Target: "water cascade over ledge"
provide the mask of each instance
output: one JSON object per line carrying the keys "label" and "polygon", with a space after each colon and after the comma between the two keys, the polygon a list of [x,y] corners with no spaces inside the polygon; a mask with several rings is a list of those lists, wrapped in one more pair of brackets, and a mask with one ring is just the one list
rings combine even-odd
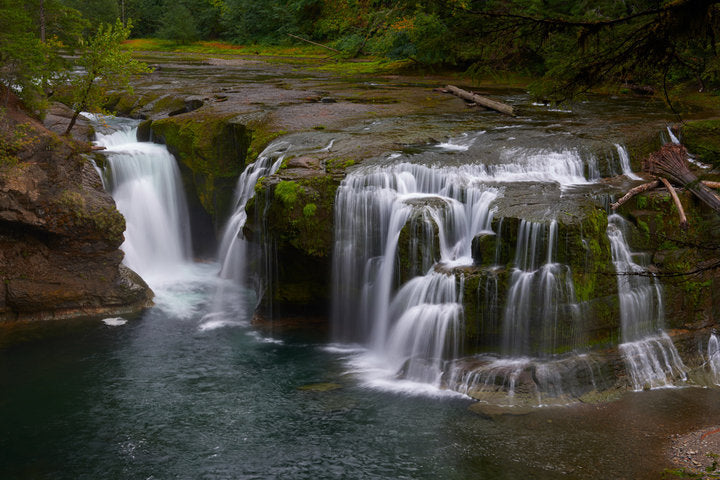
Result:
{"label": "water cascade over ledge", "polygon": [[664,317],[661,286],[648,272],[649,271],[634,260],[641,255],[631,252],[626,239],[626,221],[620,216],[615,214],[608,217],[608,235],[610,239],[614,264],[618,275],[618,290],[621,319],[621,343],[619,347],[634,389],[652,388],[672,385],[675,379],[685,379],[685,367],[671,339],[663,330]]}
{"label": "water cascade over ledge", "polygon": [[[455,390],[466,394],[482,392],[484,383],[492,393],[512,397],[517,377],[532,375],[537,391],[557,398],[570,391],[580,382],[593,387],[598,370],[590,357],[583,354],[557,356],[552,352],[582,344],[581,306],[576,302],[570,266],[556,260],[558,228],[552,217],[540,222],[519,221],[514,261],[505,292],[500,290],[496,269],[505,269],[497,258],[503,242],[503,218],[496,219],[495,203],[504,197],[506,188],[520,188],[518,182],[539,182],[561,197],[565,189],[593,183],[597,171],[594,159],[585,160],[574,150],[555,151],[508,149],[502,151],[499,163],[446,165],[440,168],[404,160],[357,169],[345,178],[337,192],[335,210],[335,247],[333,261],[333,337],[336,342],[361,344],[366,352],[352,364],[371,384],[384,385],[394,378]],[[483,271],[486,276],[483,309],[494,314],[499,330],[496,354],[466,359],[464,293],[465,275],[478,270],[475,244],[480,242],[497,244],[494,263]],[[466,155],[481,135],[440,144],[437,148]],[[394,161],[401,155],[389,156]]]}
{"label": "water cascade over ledge", "polygon": [[112,133],[106,134],[98,133],[96,144],[106,148],[107,166],[104,173],[104,184],[115,200],[118,209],[126,219],[125,241],[121,247],[125,254],[124,263],[139,274],[152,286],[177,274],[177,269],[191,260],[191,247],[188,210],[178,168],[174,158],[164,145],[137,141],[137,126],[126,126]]}

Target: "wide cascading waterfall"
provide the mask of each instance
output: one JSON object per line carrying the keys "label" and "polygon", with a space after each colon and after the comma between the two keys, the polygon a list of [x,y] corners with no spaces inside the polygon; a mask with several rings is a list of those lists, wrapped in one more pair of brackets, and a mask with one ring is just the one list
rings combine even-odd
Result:
{"label": "wide cascading waterfall", "polygon": [[137,127],[126,127],[109,134],[97,134],[96,144],[104,147],[108,165],[104,177],[105,186],[114,198],[118,209],[126,219],[125,240],[121,247],[125,254],[124,263],[143,277],[152,287],[177,274],[177,268],[191,260],[191,247],[188,211],[178,168],[174,158],[163,145],[137,141]]}
{"label": "wide cascading waterfall", "polygon": [[[450,270],[455,266],[472,264],[471,247],[472,239],[481,232],[489,230],[492,217],[491,203],[499,193],[497,189],[477,184],[473,178],[485,173],[468,167],[437,169],[409,163],[401,163],[387,167],[376,167],[351,173],[342,183],[336,197],[336,234],[334,258],[333,326],[335,339],[344,342],[359,342],[368,346],[381,364],[392,374],[400,371],[406,379],[439,385],[443,363],[457,355],[461,336],[462,306],[456,278]],[[414,277],[415,266],[399,265],[397,259],[401,236],[409,234],[409,230],[423,231],[421,238],[437,238],[413,249],[419,264],[432,265],[425,273]]]}
{"label": "wide cascading waterfall", "polygon": [[674,379],[685,379],[685,367],[671,339],[663,330],[664,318],[661,286],[642,265],[638,264],[634,259],[635,254],[630,251],[626,238],[627,223],[620,215],[614,214],[608,217],[608,236],[610,240],[613,260],[618,277],[618,291],[621,320],[621,343],[619,347],[623,357],[633,388],[637,390],[672,385]]}

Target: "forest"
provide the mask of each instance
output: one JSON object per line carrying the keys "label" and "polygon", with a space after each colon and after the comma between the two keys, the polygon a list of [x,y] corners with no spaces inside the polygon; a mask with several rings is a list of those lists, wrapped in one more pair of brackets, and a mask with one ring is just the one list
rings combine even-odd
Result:
{"label": "forest", "polygon": [[406,61],[420,71],[457,70],[477,79],[511,73],[524,76],[534,96],[551,101],[570,100],[596,86],[656,95],[667,100],[689,91],[714,93],[720,84],[717,39],[720,34],[720,8],[715,0],[600,0],[565,2],[553,0],[337,0],[177,0],[1,0],[0,6],[2,34],[0,45],[3,83],[36,86],[22,79],[37,78],[38,70],[59,70],[60,57],[51,53],[87,46],[88,38],[102,25],[121,21],[132,38],[161,38],[180,44],[203,40],[221,41],[235,44],[286,45],[313,41],[330,47],[346,58],[366,56]]}

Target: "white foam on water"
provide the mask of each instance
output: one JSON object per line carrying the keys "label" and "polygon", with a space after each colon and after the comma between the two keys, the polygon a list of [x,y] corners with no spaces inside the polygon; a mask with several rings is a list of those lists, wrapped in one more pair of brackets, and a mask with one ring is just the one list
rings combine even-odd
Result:
{"label": "white foam on water", "polygon": [[114,317],[116,318],[106,318],[101,321],[106,325],[114,327],[125,325],[127,322],[127,320],[123,318],[119,317]]}

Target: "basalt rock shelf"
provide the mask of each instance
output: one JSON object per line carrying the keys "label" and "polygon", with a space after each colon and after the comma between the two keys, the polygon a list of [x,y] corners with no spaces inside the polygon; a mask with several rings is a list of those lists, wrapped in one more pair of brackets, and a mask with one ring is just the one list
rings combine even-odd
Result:
{"label": "basalt rock shelf", "polygon": [[0,320],[40,320],[102,315],[107,316],[135,313],[151,305],[152,293],[140,277],[122,264],[123,254],[118,248],[123,241],[125,221],[116,209],[113,200],[104,190],[88,156],[78,152],[80,146],[49,131],[21,111],[19,105],[12,103],[4,120],[7,129],[19,128],[25,135],[23,145],[16,154],[16,160],[3,164],[0,182]]}

